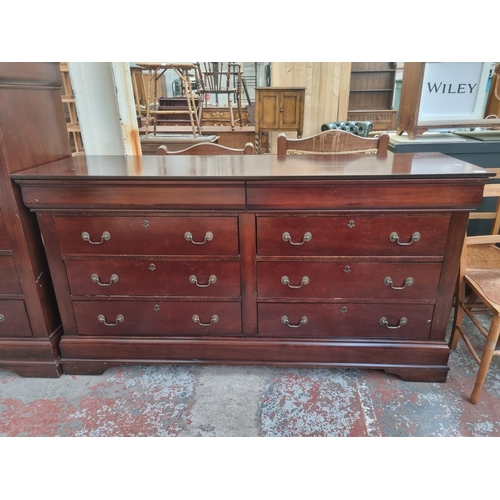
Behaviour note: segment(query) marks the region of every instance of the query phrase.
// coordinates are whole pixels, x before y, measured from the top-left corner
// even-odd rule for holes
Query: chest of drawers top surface
[[[81,156],[68,158],[10,175],[14,180],[31,179],[56,179],[66,180],[84,178],[99,180],[124,180],[145,181],[150,180],[169,181],[222,180],[226,181],[279,180],[347,180],[379,179],[394,180],[412,178],[450,178],[468,176],[489,176],[484,170],[472,164],[438,153],[390,153],[386,155],[343,154],[337,155],[294,155],[279,157],[275,155],[209,156],[196,155],[171,157],[161,156]]]

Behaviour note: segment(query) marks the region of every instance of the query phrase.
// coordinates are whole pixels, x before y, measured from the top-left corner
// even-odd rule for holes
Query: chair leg
[[[500,316],[496,315],[493,318],[482,356],[480,365],[474,388],[471,395],[470,400],[471,404],[476,404],[478,402],[483,385],[485,381],[490,364],[493,356],[500,332]]]
[[[235,125],[234,116],[233,112],[231,95],[232,94],[228,93],[228,105],[229,109],[231,126],[231,130],[234,131]]]
[[[460,335],[460,332],[458,327],[462,327],[463,318],[464,314],[463,303],[465,299],[465,284],[462,276],[459,276],[456,286],[455,301],[455,307],[453,324],[450,339],[448,344],[451,350],[455,350],[457,346]]]
[[[457,346],[460,335],[459,328],[462,324],[464,313],[463,307],[457,297],[455,306],[454,319],[450,339],[448,344],[451,350],[455,350]]]

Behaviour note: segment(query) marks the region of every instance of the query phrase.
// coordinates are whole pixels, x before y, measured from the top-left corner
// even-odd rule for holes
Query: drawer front
[[[65,262],[70,287],[72,295],[123,295],[154,296],[237,297],[241,296],[240,281],[240,262],[185,261],[175,262],[152,260],[101,260],[78,260]]]
[[[23,300],[0,300],[0,337],[23,337],[32,335],[30,324],[24,302]]]
[[[238,255],[238,230],[237,217],[145,217],[54,217],[55,224],[62,254],[108,255]]]
[[[10,242],[8,237],[7,234],[3,217],[3,216],[0,210],[0,250],[10,250],[11,248]]]
[[[257,217],[257,250],[259,255],[292,256],[332,256],[336,255],[379,256],[443,256],[449,222],[449,216],[383,216],[295,217]]]
[[[237,302],[172,302],[160,301],[156,302],[94,301],[74,301],[73,305],[79,334],[84,335],[113,336],[241,336],[242,332],[241,319],[241,304]],[[196,315],[196,321],[192,318]]]
[[[401,304],[320,304],[293,303],[260,303],[258,307],[258,336],[263,337],[329,337],[357,339],[381,339],[424,340],[428,339],[433,313],[433,305]],[[406,324],[402,324],[402,318],[406,318]],[[383,324],[383,318],[387,319],[387,324]]]
[[[18,294],[22,293],[17,273],[15,266],[14,258],[10,256],[0,256],[0,294]]]
[[[259,297],[310,298],[369,298],[374,297],[382,299],[423,299],[435,297],[440,277],[441,264],[420,264],[381,262],[381,263],[349,261],[322,263],[288,261],[286,262],[261,262],[257,263],[258,285],[258,293]]]

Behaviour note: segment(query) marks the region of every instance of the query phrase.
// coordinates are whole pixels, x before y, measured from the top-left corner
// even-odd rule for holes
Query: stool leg
[[[469,401],[474,405],[478,402],[483,385],[486,378],[487,374],[500,333],[500,317],[496,314],[493,318],[482,356],[480,365],[474,388]]]

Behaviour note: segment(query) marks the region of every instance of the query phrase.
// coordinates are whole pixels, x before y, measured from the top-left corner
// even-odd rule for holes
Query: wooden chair
[[[230,116],[229,120],[232,130],[234,130],[236,121],[239,121],[240,128],[243,125],[241,96],[242,94],[242,78],[243,72],[242,67],[242,63],[231,62],[227,63],[219,62],[212,62],[210,63],[204,63],[203,80],[204,92],[217,96],[222,94],[227,96],[229,112]],[[238,119],[235,119],[233,111],[233,98],[238,112]]]
[[[167,146],[163,145],[159,146],[156,153],[158,155],[254,155],[254,145],[250,142],[245,145],[244,149],[235,149],[212,143],[205,142],[203,143],[199,143],[182,150],[176,151],[168,151]]]
[[[484,236],[466,236],[461,258],[455,298],[455,308],[453,328],[449,343],[450,349],[456,349],[460,335],[473,357],[479,365],[479,369],[470,399],[471,404],[477,404],[493,356],[500,355],[499,343],[500,325],[500,249],[496,245],[500,240],[500,197],[497,202],[496,212],[476,212],[471,214],[470,219],[492,219],[492,225],[491,234]],[[468,316],[473,324],[486,339],[481,356],[476,350],[473,344],[478,344],[469,337],[462,324],[464,315]],[[485,185],[484,198],[500,196],[500,184],[493,183]],[[488,331],[478,320],[478,315],[487,315],[487,320],[492,319]],[[470,288],[470,296],[466,297],[466,287]]]
[[[307,138],[295,139],[288,139],[284,133],[279,134],[277,142],[277,152],[278,156],[294,154],[326,154],[369,153],[386,154],[388,149],[389,139],[389,134],[382,134],[377,138],[366,138],[341,130],[328,130]]]

